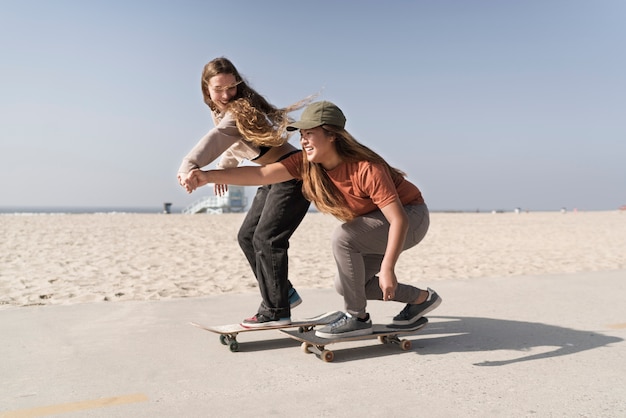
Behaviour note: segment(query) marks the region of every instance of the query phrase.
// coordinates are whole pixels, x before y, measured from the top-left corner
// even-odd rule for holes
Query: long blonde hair
[[[226,110],[231,113],[241,134],[248,140],[258,146],[279,146],[285,143],[288,139],[286,127],[292,120],[288,117],[288,113],[302,108],[312,100],[312,96],[284,108],[277,108],[271,104],[261,95],[248,85],[231,61],[223,57],[214,59],[205,65],[201,76],[201,87],[204,100],[215,115],[220,115],[220,111],[210,97],[209,88],[209,80],[214,76],[220,74],[232,74],[235,78],[237,83],[237,92],[233,99],[228,104]]]
[[[321,212],[330,214],[343,221],[350,221],[357,216],[350,210],[344,197],[332,182],[321,164],[308,161],[306,153],[303,153],[303,168],[302,173],[303,183],[302,190],[305,197],[316,205],[317,209]],[[392,167],[378,154],[366,146],[360,143],[345,129],[334,125],[322,125],[326,136],[335,136],[335,146],[338,154],[343,162],[350,162],[367,161],[383,165],[390,174],[395,184],[400,177],[405,177],[405,173]]]

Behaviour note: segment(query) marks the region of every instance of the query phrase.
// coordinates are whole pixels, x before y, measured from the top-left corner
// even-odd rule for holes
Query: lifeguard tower
[[[247,198],[245,195],[245,187],[241,186],[232,186],[228,185],[228,191],[222,196],[207,196],[202,198],[186,207],[182,211],[183,214],[192,214],[203,213],[212,214],[235,213],[243,212],[247,204]]]

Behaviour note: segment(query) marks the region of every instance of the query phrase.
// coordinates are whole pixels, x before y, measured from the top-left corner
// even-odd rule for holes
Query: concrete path
[[[220,343],[218,336],[187,324],[191,321],[212,324],[236,322],[254,312],[260,299],[255,293],[166,301],[126,302],[0,309],[0,417],[52,416],[75,417],[223,417],[227,416],[326,417],[613,417],[626,416],[626,271],[560,275],[443,281],[423,284],[434,288],[443,297],[443,304],[429,316],[429,326],[411,338],[414,347],[408,352],[372,340],[334,345],[335,361],[329,364],[301,351],[299,343],[274,330],[239,334],[240,352],[233,353]],[[332,290],[298,289],[304,301],[292,315],[301,318],[343,308],[342,299]],[[387,322],[403,307],[398,303],[370,302],[369,311],[375,322]]]

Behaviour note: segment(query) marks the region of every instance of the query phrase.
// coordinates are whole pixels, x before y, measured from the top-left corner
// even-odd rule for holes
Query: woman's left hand
[[[398,284],[397,277],[393,271],[385,273],[381,271],[379,274],[379,285],[381,289],[384,301],[389,301],[395,299],[395,294]]]
[[[214,194],[217,196],[223,196],[228,190],[228,185],[224,184],[214,184]]]

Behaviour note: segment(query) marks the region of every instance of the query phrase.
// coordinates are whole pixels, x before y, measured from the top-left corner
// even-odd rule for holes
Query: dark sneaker
[[[290,307],[290,309],[292,309],[296,307],[302,303],[302,300],[295,288],[291,288],[289,291],[288,295],[288,299]]]
[[[373,333],[372,324],[368,313],[366,320],[362,320],[347,313],[345,313],[340,319],[318,330],[316,330],[315,335],[322,338],[336,338],[366,335]]]
[[[427,290],[429,294],[425,302],[418,304],[407,304],[403,310],[398,315],[393,318],[393,325],[409,325],[417,321],[417,320],[436,308],[441,304],[442,300],[435,291],[429,288]]]
[[[284,318],[274,319],[258,313],[256,315],[250,318],[245,319],[241,324],[243,327],[250,328],[257,328],[278,326],[282,326],[291,324],[291,318]]]

